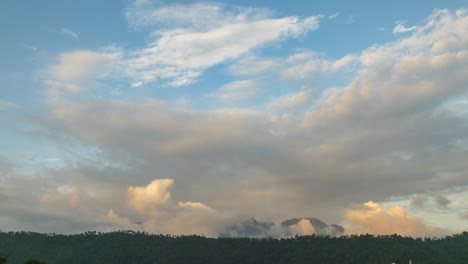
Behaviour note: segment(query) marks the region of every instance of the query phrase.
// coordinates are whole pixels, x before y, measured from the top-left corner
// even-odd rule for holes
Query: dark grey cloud
[[[452,201],[448,199],[442,195],[438,195],[434,197],[434,200],[437,206],[441,209],[448,209],[450,204]]]

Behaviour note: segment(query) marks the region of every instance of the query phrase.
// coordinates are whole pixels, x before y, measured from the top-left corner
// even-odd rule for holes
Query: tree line
[[[408,263],[411,259],[413,264],[423,263],[468,264],[468,233],[466,232],[441,238],[415,238],[396,235],[353,235],[337,237],[319,236],[299,236],[281,239],[229,238],[209,238],[195,235],[185,236],[159,235],[130,231],[118,231],[109,233],[93,232],[73,235],[45,234],[30,232],[0,232],[0,255],[6,264],[18,264],[28,258],[39,259],[49,264],[77,264],[81,263],[92,264],[111,263],[115,264],[196,263],[269,263],[351,263]],[[24,264],[45,264],[38,261]]]

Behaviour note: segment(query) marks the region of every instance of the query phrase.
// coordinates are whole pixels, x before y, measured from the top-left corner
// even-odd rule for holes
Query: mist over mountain
[[[240,237],[263,238],[271,237],[274,238],[279,238],[292,237],[298,235],[307,235],[332,236],[334,237],[343,235],[345,230],[342,226],[335,224],[329,225],[322,221],[316,218],[294,218],[288,219],[280,223],[268,222],[259,222],[253,217],[246,220],[226,227],[224,231],[220,232],[219,237]]]

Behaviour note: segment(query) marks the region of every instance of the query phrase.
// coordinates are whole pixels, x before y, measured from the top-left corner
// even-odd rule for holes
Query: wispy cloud
[[[224,85],[214,92],[209,95],[209,96],[221,101],[237,101],[247,99],[255,96],[259,90],[255,83],[255,81],[251,80],[244,80],[240,81],[237,81]]]
[[[405,26],[406,22],[407,21],[397,21],[396,24],[398,24],[394,27],[393,32],[394,34],[398,34],[407,32],[416,30],[418,28],[417,26],[407,27]]]
[[[356,22],[356,16],[354,15],[348,15],[346,18],[345,23],[348,24],[352,24]]]
[[[334,19],[339,16],[340,12],[338,12],[332,15],[329,15],[328,18],[330,19]]]
[[[62,28],[61,27],[60,32],[63,34],[74,39],[79,39],[79,35],[75,32],[67,28]]]
[[[36,47],[31,45],[25,44],[23,44],[23,47],[26,49],[33,51],[37,51],[39,49]]]
[[[0,98],[0,110],[3,109],[4,109],[15,106],[15,104],[11,102],[4,100]]]
[[[318,28],[320,16],[301,18],[295,16],[278,18],[271,17],[271,12],[265,9],[247,8],[233,8],[229,5],[206,3],[198,3],[189,5],[181,5],[177,4],[161,7],[134,5],[127,10],[126,15],[130,25],[135,27],[156,30],[155,24],[160,27],[152,34],[155,40],[145,48],[132,52],[133,56],[127,59],[125,66],[127,74],[140,82],[149,82],[164,80],[172,86],[181,86],[193,83],[205,69],[225,61],[237,58],[254,48],[287,38],[293,38],[305,34]]]

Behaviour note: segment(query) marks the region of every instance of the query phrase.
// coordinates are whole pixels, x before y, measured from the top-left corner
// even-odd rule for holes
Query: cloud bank
[[[169,5],[162,7],[146,6],[139,1],[125,11],[131,30],[151,31],[149,44],[139,49],[104,48],[96,51],[79,50],[62,53],[47,71],[43,84],[55,94],[67,94],[47,103],[47,116],[34,121],[39,128],[28,136],[46,139],[76,156],[74,160],[64,161],[61,167],[44,169],[34,177],[24,175],[8,162],[0,163],[0,210],[12,213],[1,217],[10,229],[16,229],[16,222],[31,230],[51,231],[56,227],[47,223],[60,222],[72,232],[90,228],[132,226],[137,221],[147,232],[215,235],[239,216],[251,216],[271,222],[303,215],[314,215],[331,222],[341,223],[343,216],[361,232],[388,233],[398,232],[405,235],[442,234],[441,230],[426,225],[420,218],[408,215],[401,205],[384,209],[376,203],[367,203],[357,209],[349,208],[349,204],[372,200],[383,202],[395,197],[409,197],[468,185],[467,166],[468,143],[466,102],[468,77],[468,18],[466,10],[437,10],[421,24],[392,42],[377,45],[334,59],[307,50],[280,57],[259,57],[253,50],[287,38],[294,38],[317,29],[320,16],[304,17],[278,17],[263,9],[236,8],[218,4]],[[113,77],[126,79],[131,89],[139,89],[150,83],[161,81],[164,85],[181,86],[195,82],[206,69],[224,63],[233,80],[208,92],[208,99],[251,99],[262,81],[298,83],[296,90],[276,91],[256,107],[232,108],[182,108],[156,98],[142,98],[119,100],[96,96],[87,88],[102,83],[112,84]],[[331,76],[352,75],[343,84],[315,88],[309,82],[327,74]],[[298,234],[317,233],[317,227],[309,220],[298,220],[291,229]],[[434,200],[442,210],[459,208],[457,202],[439,197]],[[37,219],[37,224],[24,219]]]

